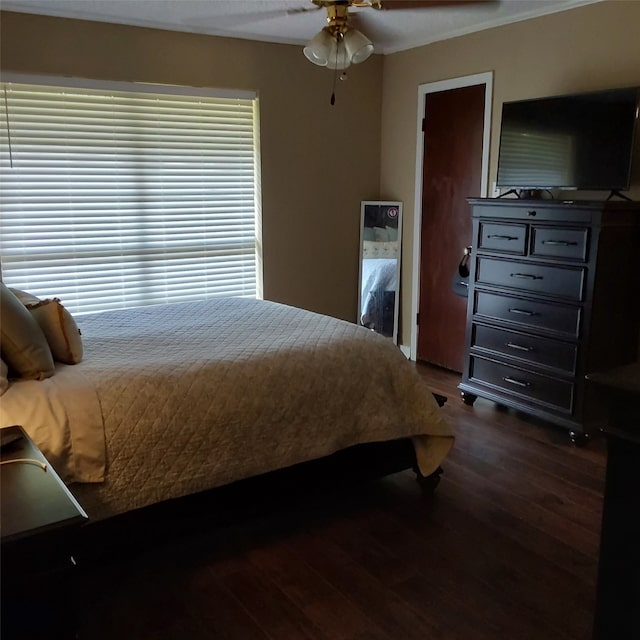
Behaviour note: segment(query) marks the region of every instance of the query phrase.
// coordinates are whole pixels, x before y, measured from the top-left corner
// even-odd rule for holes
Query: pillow
[[[364,227],[363,230],[363,241],[374,241],[375,239],[374,231],[372,227]]]
[[[388,237],[389,241],[397,241],[398,239],[398,228],[396,227],[386,226],[385,228],[388,234]]]
[[[7,390],[9,385],[8,376],[8,368],[5,362],[0,359],[0,396],[4,394]]]
[[[380,242],[385,242],[389,241],[389,236],[388,232],[386,228],[378,227],[374,227],[374,237],[375,241]]]
[[[9,289],[5,284],[0,282],[0,352],[10,371],[17,377],[41,380],[52,376],[55,370],[52,355],[46,339],[40,327],[29,311]]]
[[[8,288],[26,307],[32,304],[36,304],[40,302],[39,298],[29,293],[13,288]]]
[[[65,364],[77,364],[83,359],[83,346],[80,332],[74,319],[68,310],[60,302],[58,298],[41,300],[38,304],[28,306],[30,313],[37,322],[45,336],[54,359]]]

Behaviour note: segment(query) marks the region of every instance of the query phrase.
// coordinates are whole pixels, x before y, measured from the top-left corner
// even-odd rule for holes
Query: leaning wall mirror
[[[358,315],[358,323],[374,331],[392,339],[397,345],[401,246],[402,224],[402,203],[387,201],[362,201],[361,206],[360,251],[360,277]]]

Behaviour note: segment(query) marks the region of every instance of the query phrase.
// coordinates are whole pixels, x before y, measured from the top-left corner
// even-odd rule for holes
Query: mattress
[[[414,437],[421,471],[427,475],[437,468],[453,443],[451,432],[426,385],[391,341],[354,324],[278,303],[243,298],[226,298],[87,315],[76,318],[83,335],[85,359],[73,367],[60,365],[50,382],[12,382],[3,405],[2,424],[21,423],[47,455],[56,456],[55,468],[63,467],[68,482],[76,482],[72,490],[91,518],[98,519],[320,457],[356,444]],[[34,415],[24,403],[41,407]],[[57,409],[47,416],[48,406]]]
[[[362,263],[361,307],[360,322],[364,327],[376,322],[381,327],[381,318],[379,318],[377,296],[386,291],[396,291],[398,284],[397,280],[398,264],[397,259],[381,258],[363,258]]]

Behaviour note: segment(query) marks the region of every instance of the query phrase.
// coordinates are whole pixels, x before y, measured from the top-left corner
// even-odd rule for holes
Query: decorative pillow
[[[40,302],[39,298],[27,292],[12,288],[8,288],[26,307],[32,304],[36,304]]]
[[[44,333],[54,359],[65,364],[77,364],[83,359],[83,346],[80,332],[74,319],[68,310],[60,302],[58,298],[39,301],[36,305],[28,305],[29,310]]]
[[[7,390],[9,385],[8,376],[8,368],[5,362],[0,359],[0,396],[4,394]]]
[[[29,311],[9,289],[5,284],[0,282],[0,352],[11,373],[17,377],[41,380],[52,376],[55,370],[52,355],[46,339],[40,327]]]

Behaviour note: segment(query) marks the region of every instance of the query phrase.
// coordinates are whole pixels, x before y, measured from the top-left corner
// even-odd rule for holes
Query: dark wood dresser
[[[636,255],[640,239],[640,203],[621,201],[586,201],[471,199],[473,224],[473,258],[470,272],[464,371],[460,387],[464,401],[470,405],[479,396],[533,415],[567,428],[575,442],[605,423],[605,408],[588,390],[585,376],[588,372],[605,370],[634,361],[637,353],[640,280]]]

